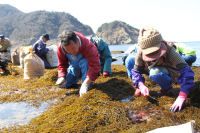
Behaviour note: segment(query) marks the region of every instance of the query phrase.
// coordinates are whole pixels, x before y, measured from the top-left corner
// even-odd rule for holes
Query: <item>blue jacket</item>
[[[96,37],[91,37],[90,42],[91,40],[93,44],[94,43],[96,46],[100,55],[101,70],[103,70],[103,72],[109,72],[111,75],[112,71],[111,73],[111,68],[112,58],[110,50],[107,43],[99,37],[95,36]]]
[[[37,55],[44,61],[45,67],[46,68],[51,68],[51,67],[46,58],[46,54],[47,54],[49,50],[50,49],[46,48],[46,44],[41,40],[43,39],[39,39],[34,45],[33,43],[33,50],[35,51],[36,55]]]

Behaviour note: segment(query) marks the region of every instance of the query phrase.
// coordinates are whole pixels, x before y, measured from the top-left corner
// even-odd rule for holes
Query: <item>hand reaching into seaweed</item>
[[[179,112],[182,108],[183,104],[187,97],[187,94],[181,91],[179,94],[179,95],[174,103],[170,108],[170,111],[174,112],[178,109]]]
[[[149,95],[149,89],[145,86],[143,82],[139,82],[138,88],[140,88],[135,91],[135,96],[141,95],[140,94],[140,92],[143,96],[148,97]]]

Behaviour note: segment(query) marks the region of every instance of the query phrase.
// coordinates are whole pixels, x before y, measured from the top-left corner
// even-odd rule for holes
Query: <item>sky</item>
[[[161,33],[163,38],[168,41],[200,41],[200,0],[0,0],[0,4],[9,4],[15,7],[21,11],[27,13],[40,10],[61,12],[65,12],[70,14],[79,20],[81,23],[89,25],[95,33],[102,24],[112,22],[116,20],[125,22],[133,27],[140,29],[145,26],[149,26],[155,28]]]

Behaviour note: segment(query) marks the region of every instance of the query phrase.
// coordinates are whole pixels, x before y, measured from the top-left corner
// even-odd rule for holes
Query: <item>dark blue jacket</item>
[[[49,50],[50,49],[46,48],[46,44],[41,40],[43,39],[39,39],[34,45],[33,43],[33,50],[35,51],[36,55],[37,55],[44,61],[45,67],[46,68],[51,68],[51,67],[46,58],[46,54],[47,54]]]

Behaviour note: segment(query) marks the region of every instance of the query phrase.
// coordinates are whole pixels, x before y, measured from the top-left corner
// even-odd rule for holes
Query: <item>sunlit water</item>
[[[192,48],[196,50],[197,59],[195,63],[193,63],[193,66],[200,66],[200,42],[182,42],[184,43]],[[125,44],[123,45],[109,45],[110,51],[125,51],[132,45],[134,44]],[[117,61],[112,62],[112,64],[119,65],[123,64],[122,63],[122,56],[125,54],[112,54],[112,57],[117,57]]]
[[[125,44],[123,45],[109,45],[110,51],[125,51],[132,45],[134,44]],[[122,65],[122,56],[125,54],[121,53],[123,54],[112,54],[112,58],[113,57],[117,58],[117,61],[112,62],[112,64],[117,65]]]
[[[121,101],[122,103],[129,102],[133,101],[135,98],[134,96],[130,96],[123,98]]]
[[[17,125],[24,125],[29,123],[31,119],[35,118],[36,117],[41,114],[48,109],[49,105],[47,102],[44,102],[37,108],[33,106],[32,106],[25,102],[20,102],[18,103],[14,102],[10,102],[12,103],[8,103],[0,104],[0,128],[12,126]]]

